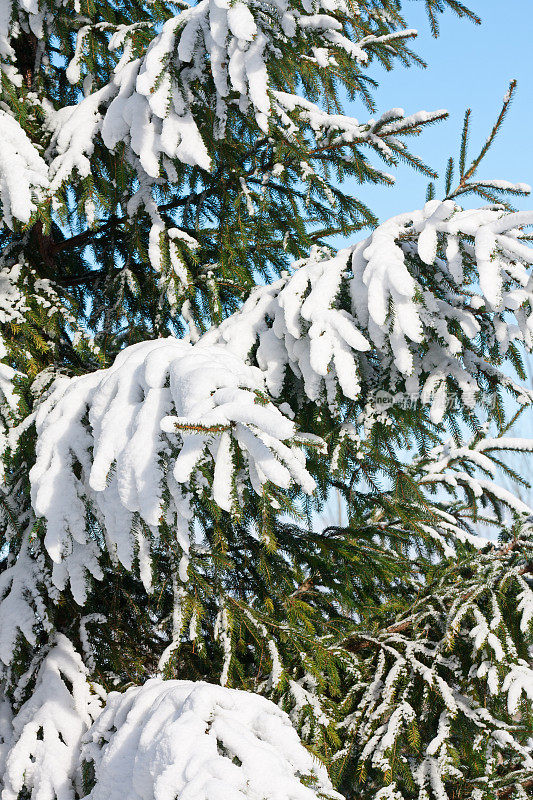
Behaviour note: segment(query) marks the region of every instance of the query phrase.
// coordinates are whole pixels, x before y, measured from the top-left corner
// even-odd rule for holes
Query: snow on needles
[[[513,340],[521,340],[529,350],[533,343],[533,283],[528,270],[533,261],[533,249],[521,241],[522,227],[533,224],[532,212],[508,213],[496,207],[465,211],[452,202],[434,200],[421,210],[396,216],[377,227],[368,238],[330,258],[313,258],[297,264],[293,275],[268,286],[256,288],[241,309],[203,337],[205,344],[224,344],[245,359],[257,343],[256,363],[265,372],[267,387],[273,396],[280,396],[287,371],[303,382],[309,400],[325,400],[334,407],[340,395],[354,400],[360,395],[363,379],[369,389],[378,387],[415,396],[431,407],[432,420],[439,423],[445,413],[449,380],[459,389],[466,405],[474,405],[483,377],[497,373],[499,380],[525,399],[527,393],[483,359],[482,340],[497,347],[503,359]],[[420,262],[434,266],[434,275],[419,282]]]
[[[480,758],[484,751],[499,763],[508,763],[511,752],[527,776],[533,767],[532,750],[521,743],[520,729],[528,726],[522,703],[533,695],[533,671],[527,661],[520,657],[512,627],[505,615],[510,595],[522,597],[518,622],[523,632],[529,625],[533,611],[533,592],[509,550],[491,545],[469,557],[469,569],[461,568],[461,591],[457,593],[457,582],[442,577],[392,626],[375,634],[360,633],[364,640],[378,651],[374,671],[361,697],[357,686],[357,704],[340,725],[359,739],[362,763],[389,774],[399,739],[413,726],[418,730],[429,716],[434,718],[433,737],[425,742],[417,757],[404,760],[418,791],[417,798],[444,800],[450,797],[448,779],[467,782],[469,773],[463,759],[457,759],[456,740],[468,726],[475,740],[474,746]],[[391,793],[379,791],[374,797],[399,799],[405,797],[401,781],[390,782]],[[524,544],[530,537],[527,524],[518,534]],[[431,702],[413,703],[420,696],[431,697]],[[345,756],[341,750],[333,759],[337,762]],[[482,793],[472,792],[471,798],[482,798]],[[488,779],[484,775],[479,782],[483,786]]]
[[[423,210],[401,215],[379,226],[367,239],[329,259],[312,258],[299,264],[293,275],[255,290],[241,309],[193,345],[172,338],[137,344],[122,351],[111,368],[73,379],[61,378],[36,412],[37,458],[31,474],[33,510],[46,520],[46,547],[54,562],[53,581],[60,589],[70,580],[76,601],[84,603],[86,572],[99,579],[98,544],[87,533],[86,503],[105,536],[108,551],[129,570],[137,556],[144,585],[151,584],[150,544],[162,523],[174,530],[183,555],[179,574],[186,580],[194,496],[209,498],[227,512],[237,507],[244,480],[260,495],[266,482],[286,490],[292,482],[310,494],[315,486],[298,443],[307,440],[269,399],[280,396],[288,372],[297,380],[299,396],[335,407],[343,398],[353,399],[380,386],[392,391],[413,393],[429,406],[432,420],[439,423],[445,413],[448,389],[461,391],[465,405],[473,406],[479,393],[495,376],[521,399],[528,393],[485,360],[486,348],[498,347],[503,359],[514,338],[531,348],[533,323],[533,284],[527,267],[533,262],[533,252],[521,239],[522,226],[533,223],[533,214],[512,214],[493,208],[465,212],[452,202],[431,201]],[[434,265],[434,276],[419,282],[420,262]]]
[[[208,170],[211,164],[211,158],[202,137],[197,119],[203,96],[214,87],[215,138],[224,138],[227,118],[232,106],[244,110],[251,106],[260,131],[268,132],[269,123],[291,130],[294,126],[287,113],[298,106],[315,110],[310,124],[315,131],[322,127],[348,134],[347,143],[366,138],[368,131],[351,118],[328,114],[297,96],[273,91],[267,69],[268,61],[279,51],[279,41],[288,43],[295,37],[309,38],[310,42],[321,41],[322,59],[329,61],[340,49],[362,64],[369,58],[365,48],[385,40],[406,38],[415,34],[411,30],[364,38],[361,42],[353,42],[342,33],[343,26],[330,12],[346,10],[344,2],[315,2],[311,14],[295,11],[286,0],[270,4],[257,0],[230,4],[229,0],[202,0],[193,7],[185,9],[165,23],[142,58],[133,59],[130,37],[135,34],[135,26],[117,30],[110,40],[109,51],[125,48],[110,84],[79,103],[72,112],[79,120],[90,119],[96,100],[110,103],[99,125],[104,142],[111,150],[121,141],[126,141],[147,176],[158,178],[161,165],[171,177],[174,173],[172,159]],[[79,60],[84,54],[80,45],[67,72],[79,81]],[[59,149],[58,164],[65,158],[75,142],[65,140]],[[396,132],[396,128],[380,132],[372,126],[370,137],[383,138]],[[83,28],[77,35],[83,41],[86,32]]]
[[[46,576],[43,559],[33,559],[30,550],[29,537],[25,534],[17,559],[0,574],[0,660],[7,666],[11,664],[17,643],[21,634],[33,648],[37,645],[37,621],[40,620],[42,628],[49,633],[52,627],[46,608],[46,603],[42,588],[46,580]]]
[[[87,536],[86,502],[102,528],[110,555],[129,569],[138,554],[141,576],[147,588],[150,584],[149,536],[157,537],[158,525],[163,521],[172,527],[183,552],[180,576],[186,579],[193,494],[207,492],[222,509],[230,511],[234,502],[234,465],[247,471],[254,491],[261,494],[266,481],[285,489],[294,481],[310,494],[316,485],[305,468],[305,457],[299,446],[290,443],[296,428],[265,396],[263,374],[224,348],[190,344],[171,338],[136,344],[122,351],[111,368],[73,379],[60,378],[35,415],[38,437],[36,462],[30,473],[33,509],[47,521],[45,545],[54,562],[53,581],[61,589],[69,579],[77,602],[85,602],[85,572],[100,578],[97,544]],[[213,479],[207,480],[202,471],[207,466]]]
[[[48,187],[48,166],[15,118],[0,109],[0,140],[2,144],[0,151],[0,218],[9,228],[13,228],[14,218],[23,223],[28,223],[39,202],[43,199],[43,189]]]
[[[421,111],[407,117],[398,107],[364,123],[344,114],[333,114],[292,91],[292,83],[271,78],[272,65],[278,62],[280,46],[288,49],[303,44],[310,60],[333,66],[339,53],[364,65],[369,57],[366,48],[415,35],[412,30],[363,37],[360,42],[352,42],[349,23],[341,23],[334,14],[347,15],[345,0],[317,0],[304,6],[304,11],[293,9],[287,0],[266,3],[262,0],[231,3],[227,0],[203,0],[166,21],[141,57],[135,44],[136,25],[118,26],[109,41],[109,51],[119,59],[109,82],[73,105],[48,114],[47,126],[53,132],[50,172],[52,190],[57,190],[77,172],[82,179],[90,175],[92,157],[98,136],[111,152],[124,143],[123,155],[138,176],[139,188],[130,200],[126,213],[132,218],[142,205],[152,220],[150,260],[155,270],[161,270],[160,236],[166,227],[153,199],[161,180],[177,181],[185,166],[210,170],[217,141],[223,141],[235,117],[247,117],[246,127],[256,125],[254,136],[273,135],[278,141],[293,143],[306,138],[320,148],[366,145],[378,152],[389,163],[396,163],[395,151],[404,144],[399,139],[447,113]],[[87,25],[78,30],[75,55],[67,70],[67,78],[78,83],[87,44]],[[309,165],[302,161],[301,176],[304,181]],[[205,108],[213,109],[213,114],[205,114]],[[248,197],[250,214],[254,205]]]
[[[87,669],[70,641],[59,632],[54,638],[50,651],[40,666],[32,694],[19,710],[12,723],[13,733],[12,744],[7,757],[3,781],[2,800],[17,800],[22,794],[30,800],[69,800],[74,797],[73,785],[79,762],[79,754],[82,735],[101,711],[100,698],[89,685]]]
[[[34,690],[13,718],[7,703],[0,703],[0,759],[4,762],[2,800],[16,800],[22,794],[30,800],[69,800],[82,794],[89,800],[176,800],[256,800],[343,800],[333,788],[325,767],[302,744],[286,713],[272,702],[256,694],[200,682],[154,679],[121,693],[113,692],[106,698],[102,688],[89,682],[87,668],[69,640],[58,632],[39,667]],[[95,775],[88,787],[81,791],[79,765],[91,765]]]
[[[132,687],[122,694],[112,693],[102,714],[85,736],[82,760],[94,764],[95,784],[87,800],[176,800],[246,800],[309,800],[341,798],[333,789],[325,769],[300,742],[288,716],[269,700],[255,694],[199,682],[152,679],[140,687]]]

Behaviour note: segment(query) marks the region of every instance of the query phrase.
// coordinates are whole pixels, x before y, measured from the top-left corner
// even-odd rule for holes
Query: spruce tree
[[[522,360],[533,344],[532,213],[514,211],[509,198],[529,193],[527,185],[478,178],[479,169],[506,116],[516,85],[511,86],[487,142],[471,157],[470,110],[466,113],[457,157],[448,160],[443,186],[405,142],[447,114],[396,108],[378,116],[369,66],[422,66],[402,0],[201,0],[197,3],[0,0],[0,443],[3,477],[0,495],[0,783],[2,800],[317,800],[491,800],[533,796],[533,510],[497,478],[527,482],[513,467],[512,453],[533,451],[533,441],[513,437],[514,419],[533,402]],[[430,178],[425,204],[380,224],[364,201],[366,184],[392,184],[388,171],[403,160]],[[434,35],[443,12],[480,22],[459,0],[424,0]],[[322,529],[317,520],[335,493],[345,509],[347,522]],[[352,100],[369,111],[363,122],[342,110]],[[481,209],[460,206],[469,194],[481,199]],[[356,198],[343,187],[361,184]]]

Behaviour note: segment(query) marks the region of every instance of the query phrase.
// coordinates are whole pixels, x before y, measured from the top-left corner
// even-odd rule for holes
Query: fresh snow
[[[94,764],[95,784],[86,800],[243,800],[292,800],[343,799],[333,789],[324,766],[302,745],[287,715],[272,702],[255,694],[199,682],[152,679],[140,687],[132,687],[122,694],[112,693],[102,714],[84,737],[82,760]]]
[[[55,111],[46,107],[47,125],[53,134],[49,155],[49,187],[54,193],[75,174],[84,179],[91,173],[91,159],[98,136],[111,152],[124,143],[124,157],[138,177],[139,188],[129,202],[126,214],[131,217],[143,206],[152,223],[149,256],[153,268],[160,272],[162,263],[161,242],[166,226],[154,199],[162,179],[176,180],[181,164],[209,171],[213,162],[207,139],[221,140],[225,136],[228,117],[237,109],[252,112],[260,136],[271,132],[280,140],[292,144],[298,135],[312,138],[318,147],[368,145],[390,164],[395,163],[400,137],[446,114],[443,110],[406,115],[403,109],[395,108],[364,122],[343,114],[330,113],[297,93],[279,90],[272,85],[267,65],[278,56],[280,40],[288,48],[292,39],[304,37],[314,41],[309,57],[328,65],[335,63],[335,52],[343,51],[360,64],[366,64],[369,46],[412,37],[416,32],[409,29],[387,34],[367,36],[355,43],[343,34],[335,12],[345,13],[344,0],[318,0],[298,13],[284,0],[268,6],[261,0],[232,3],[227,0],[202,0],[166,21],[142,57],[135,58],[134,38],[139,25],[119,26],[113,31],[110,22],[95,25],[110,31],[109,51],[121,53],[109,82],[71,106]],[[67,69],[67,78],[74,83],[81,81],[89,30],[84,24],[76,32],[75,54]],[[170,241],[170,255],[179,281],[187,287],[186,269]],[[204,103],[209,103],[216,112],[212,130],[203,131]],[[250,215],[255,213],[253,198],[244,180],[243,192]],[[301,179],[314,172],[306,162],[301,162]]]
[[[224,344],[244,360],[257,343],[256,363],[265,373],[267,387],[274,398],[280,395],[288,372],[303,382],[309,400],[325,400],[335,408],[339,389],[343,396],[355,400],[361,392],[361,376],[372,376],[371,383],[380,385],[382,378],[370,355],[378,354],[380,370],[390,370],[390,382],[385,388],[394,394],[404,384],[406,392],[430,406],[433,422],[440,422],[446,409],[447,381],[452,380],[470,406],[483,385],[480,379],[491,370],[478,356],[473,344],[482,327],[496,341],[503,356],[513,340],[522,340],[528,349],[533,343],[533,286],[528,270],[533,261],[533,250],[521,241],[522,226],[533,224],[533,213],[510,214],[500,209],[463,210],[451,201],[431,201],[421,210],[403,214],[381,224],[367,239],[328,258],[313,258],[297,264],[294,274],[267,286],[256,288],[240,310],[204,335],[203,343]],[[413,258],[417,256],[443,275],[438,295],[418,283]],[[530,395],[501,372],[501,381],[525,398]],[[338,307],[343,291],[351,297],[350,309]],[[449,264],[437,252],[438,242],[452,257]],[[472,297],[478,270],[481,295]],[[462,332],[462,340],[451,329],[459,325]],[[487,314],[478,313],[485,306]]]
[[[524,703],[533,703],[533,673],[504,614],[510,597],[516,598],[516,629],[527,635],[533,619],[533,591],[523,566],[464,528],[454,504],[478,499],[519,517],[533,513],[524,501],[496,483],[501,451],[532,451],[527,439],[478,437],[461,445],[446,441],[414,460],[413,473],[422,493],[440,492],[431,522],[418,527],[450,559],[458,541],[478,547],[462,577],[464,593],[448,577],[408,610],[398,624],[369,633],[355,626],[365,652],[343,650],[350,713],[324,692],[316,673],[330,668],[285,658],[291,623],[272,627],[253,600],[241,610],[218,587],[212,595],[213,638],[220,655],[219,685],[158,678],[109,696],[90,678],[102,668],[91,626],[112,623],[91,608],[93,584],[118,563],[152,591],[152,548],[168,547],[173,604],[165,620],[148,613],[160,647],[158,674],[175,669],[171,657],[185,640],[200,648],[208,625],[188,574],[212,554],[202,537],[202,514],[247,527],[250,541],[256,534],[242,510],[250,494],[281,510],[283,493],[312,495],[316,487],[306,463],[307,448],[322,452],[326,467],[330,442],[297,429],[298,412],[326,405],[339,423],[329,467],[343,470],[343,442],[364,459],[365,438],[381,411],[373,401],[385,388],[393,403],[414,396],[436,425],[443,421],[450,394],[471,408],[496,381],[522,402],[533,402],[533,393],[506,376],[504,364],[516,341],[533,350],[533,250],[524,229],[533,223],[531,212],[510,213],[501,205],[466,211],[452,201],[431,200],[421,209],[396,216],[336,255],[318,247],[271,285],[256,287],[237,312],[201,336],[191,312],[197,288],[186,262],[202,244],[165,213],[178,192],[205,188],[229,133],[273,153],[272,162],[235,181],[243,212],[257,219],[274,177],[283,189],[285,151],[307,150],[289,176],[337,208],[319,153],[335,152],[342,172],[369,149],[392,165],[404,151],[403,137],[444,116],[444,110],[407,114],[401,107],[364,121],[346,115],[272,66],[294,44],[312,70],[335,71],[346,56],[361,68],[370,62],[374,44],[384,49],[417,33],[411,29],[357,38],[358,14],[369,13],[375,30],[395,28],[384,12],[341,0],[273,0],[204,0],[172,10],[164,24],[95,22],[78,1],[0,0],[0,71],[8,89],[0,111],[0,226],[10,241],[0,260],[0,323],[14,329],[44,314],[77,345],[82,334],[89,350],[97,351],[59,289],[23,261],[36,220],[66,223],[71,202],[80,199],[81,222],[95,228],[114,214],[128,225],[148,217],[147,258],[162,299],[189,329],[189,336],[142,342],[123,349],[110,367],[72,378],[42,369],[32,386],[35,408],[26,418],[16,390],[18,354],[0,339],[0,454],[6,463],[34,422],[37,437],[30,486],[10,468],[0,487],[0,524],[6,541],[0,579],[0,800],[341,800],[322,765],[297,737],[318,746],[326,728],[333,746],[337,721],[347,749],[332,753],[334,770],[354,743],[366,765],[392,783],[375,792],[374,800],[402,800],[406,790],[393,781],[398,741],[415,735],[417,722],[433,717],[431,739],[402,760],[419,800],[447,800],[447,783],[464,779],[466,770],[457,760],[456,731],[470,725],[483,768],[495,771],[510,753],[529,776],[533,767],[532,748],[517,729]],[[71,58],[64,71],[70,93],[42,98],[42,85],[19,73],[13,40],[33,34],[35,63],[45,74],[50,66],[46,43],[66,41],[63,15],[67,15]],[[237,673],[237,616],[262,649],[256,694],[227,687]],[[118,192],[110,207],[100,193],[102,154],[121,158],[131,192]],[[476,188],[491,196],[528,193],[528,185],[481,178],[461,184],[454,197]],[[101,671],[106,681],[124,681],[108,664]],[[392,182],[393,177],[369,168],[366,177]],[[472,800],[483,800],[483,776],[472,790]],[[123,268],[124,284],[133,287],[132,271]],[[208,287],[217,265],[205,265]],[[289,715],[258,692],[276,697]],[[109,49],[110,76],[101,80]]]
[[[64,634],[57,634],[38,671],[35,686],[30,697],[22,706],[12,721],[13,735],[12,744],[7,756],[1,796],[2,800],[18,800],[22,792],[31,800],[72,800],[74,796],[74,783],[77,774],[82,736],[98,715],[101,709],[102,690],[97,694],[89,684],[86,669],[81,658]]]
[[[53,561],[53,582],[61,590],[69,580],[76,602],[85,603],[87,575],[100,576],[98,545],[87,531],[86,502],[104,533],[108,552],[130,570],[136,558],[145,587],[151,588],[150,543],[163,519],[172,526],[183,556],[179,574],[186,577],[195,496],[207,493],[222,510],[231,512],[237,499],[236,466],[242,462],[253,490],[261,495],[266,482],[286,490],[293,483],[312,494],[315,484],[306,468],[301,444],[321,445],[295,428],[290,407],[283,413],[271,400],[281,395],[285,380],[290,376],[310,402],[326,401],[334,411],[344,399],[358,399],[364,381],[395,391],[403,385],[429,406],[432,420],[439,423],[445,411],[448,380],[454,380],[467,406],[473,405],[485,379],[497,373],[500,382],[525,399],[532,395],[479,358],[474,339],[482,329],[497,342],[503,356],[513,338],[532,346],[533,288],[526,269],[533,260],[533,251],[521,241],[521,227],[533,222],[533,214],[510,214],[496,208],[465,212],[453,203],[432,201],[423,210],[401,215],[379,226],[368,238],[331,258],[316,257],[298,264],[292,275],[255,290],[240,310],[193,344],[171,338],[145,342],[124,349],[111,368],[76,378],[60,378],[34,415],[38,435],[36,463],[31,472],[33,510],[46,521],[45,545]],[[531,513],[528,506],[492,481],[455,469],[449,458],[440,470],[434,464],[422,482],[489,495],[520,513]],[[435,294],[417,282],[414,258],[436,265],[450,287]],[[480,269],[480,300],[488,313],[481,314],[457,276]],[[491,461],[478,447],[468,451],[468,458],[491,476]],[[437,246],[449,248],[451,239],[454,258],[453,269],[437,254]],[[213,469],[212,486],[206,488],[202,468]],[[515,312],[512,338],[501,331]],[[459,325],[463,333],[460,340],[452,327]]]
[[[85,506],[88,501],[102,528],[110,554],[130,570],[136,553],[145,585],[149,588],[151,579],[146,537],[157,536],[157,528],[163,516],[171,524],[183,554],[181,573],[186,575],[194,491],[203,491],[202,465],[211,464],[214,472],[212,498],[225,511],[232,510],[235,460],[240,452],[255,491],[261,495],[266,481],[285,489],[295,482],[308,494],[316,487],[303,462],[299,444],[291,444],[296,425],[266,398],[263,373],[221,346],[193,345],[171,338],[139,343],[123,350],[111,368],[73,379],[59,378],[34,416],[38,435],[36,462],[30,473],[34,511],[46,520],[45,545],[53,561],[53,581],[61,589],[69,580],[76,602],[85,603],[87,573],[100,578],[96,543],[88,536]],[[81,468],[81,477],[76,477],[75,464]],[[164,509],[163,494],[171,498]],[[143,525],[133,525],[137,517]]]
[[[0,150],[0,224],[4,223],[12,229],[15,219],[23,223],[28,223],[31,217],[44,197],[49,185],[48,167],[36,147],[30,140],[21,126],[11,115],[0,109],[0,140],[2,144]]]
[[[35,558],[31,552],[29,532],[24,535],[16,560],[0,573],[0,661],[7,667],[11,664],[21,634],[31,647],[36,647],[38,622],[46,632],[50,632],[52,627],[46,608],[46,600],[41,587],[48,581],[43,558]]]

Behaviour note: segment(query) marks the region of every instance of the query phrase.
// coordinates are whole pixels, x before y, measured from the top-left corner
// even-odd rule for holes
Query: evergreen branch
[[[479,165],[487,153],[491,146],[502,125],[510,105],[517,86],[517,81],[512,79],[507,93],[504,99],[501,111],[487,139],[478,156],[472,162],[469,168],[461,179],[459,187],[465,182],[469,180],[475,173]]]

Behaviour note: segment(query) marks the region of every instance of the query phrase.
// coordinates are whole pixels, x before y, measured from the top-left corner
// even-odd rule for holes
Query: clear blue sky
[[[418,29],[419,35],[412,46],[428,64],[427,69],[398,67],[390,73],[375,69],[372,74],[381,82],[376,97],[379,113],[393,107],[403,107],[406,113],[444,108],[450,112],[449,119],[428,129],[417,139],[409,140],[413,150],[442,175],[448,157],[457,153],[464,112],[468,106],[473,110],[470,151],[474,155],[484,141],[500,109],[502,99],[512,78],[518,79],[518,88],[504,127],[479,172],[479,177],[498,178],[533,184],[533,4],[532,0],[463,0],[483,20],[479,27],[448,12],[441,19],[441,33],[438,39],[432,39],[422,0],[406,0],[405,9],[408,26]],[[394,188],[355,186],[354,193],[369,205],[381,220],[401,212],[420,207],[424,202],[427,179],[407,167],[384,168],[395,173],[397,180]],[[368,117],[368,113],[353,103],[346,110],[362,121]],[[521,208],[532,207],[533,198],[517,198],[515,205]]]

